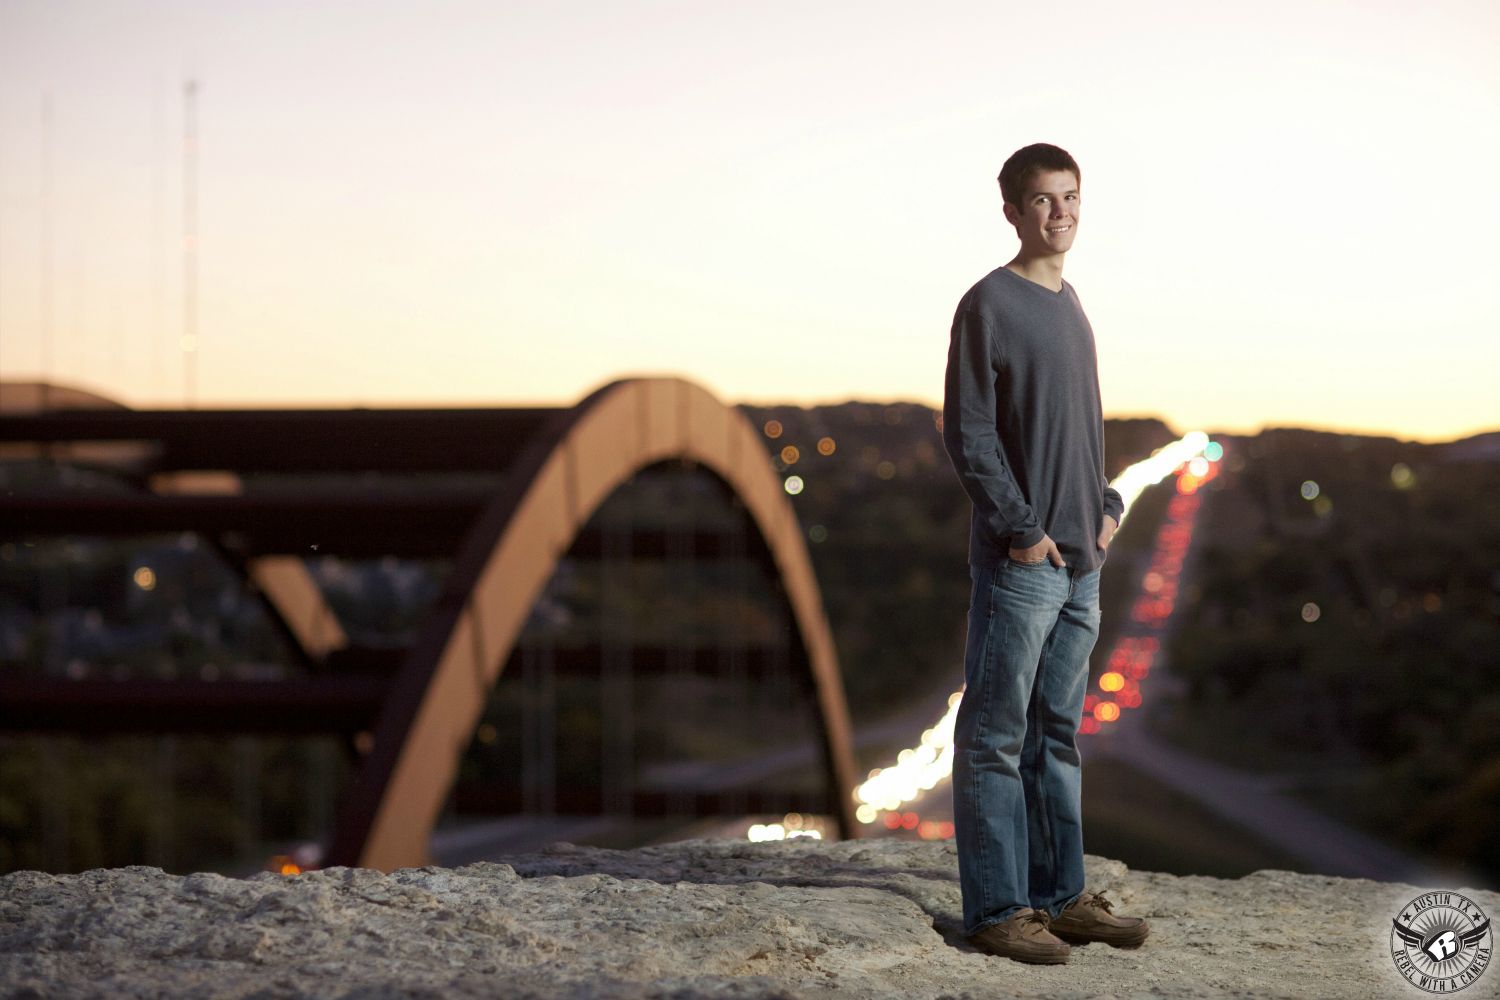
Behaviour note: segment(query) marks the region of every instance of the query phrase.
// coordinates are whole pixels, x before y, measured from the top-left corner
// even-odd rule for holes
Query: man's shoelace
[[[1112,913],[1112,902],[1107,899],[1102,893],[1092,893],[1087,905],[1101,908],[1107,913]]]
[[[1028,928],[1024,925],[1030,923],[1036,923],[1040,924],[1043,931],[1049,930],[1051,918],[1047,912],[1039,910],[1034,910],[1030,913],[1026,914],[1022,917],[1022,925],[1021,930],[1024,934]]]

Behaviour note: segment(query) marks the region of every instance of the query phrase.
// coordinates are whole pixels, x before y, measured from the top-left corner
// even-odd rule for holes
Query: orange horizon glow
[[[376,400],[369,397],[337,400],[218,400],[201,402],[195,409],[323,409],[327,408],[454,409],[503,407],[514,408],[571,407],[600,386],[593,386],[570,398],[411,399],[398,397]],[[1301,430],[1364,437],[1386,438],[1423,444],[1442,444],[1500,431],[1500,421],[1449,436],[1425,437],[1401,433],[1389,428],[1364,428],[1345,425],[1261,424],[1247,428],[1215,427],[1204,431],[1211,438],[1234,437],[1252,437],[1270,430]],[[727,405],[771,409],[793,407],[802,409],[853,404],[896,406],[921,406],[935,413],[941,413],[941,402],[904,398],[879,399],[864,397],[812,401],[795,401],[783,399],[728,400]],[[54,387],[79,390],[137,409],[152,409],[156,407],[122,398],[99,388],[74,382],[54,383]],[[1179,436],[1184,430],[1159,414],[1121,414],[1105,412],[1105,421],[1159,420],[1173,433]],[[39,380],[22,375],[0,379],[0,388],[7,384],[38,384]],[[162,409],[177,409],[181,406],[167,406]],[[599,385],[616,380],[611,378]]]

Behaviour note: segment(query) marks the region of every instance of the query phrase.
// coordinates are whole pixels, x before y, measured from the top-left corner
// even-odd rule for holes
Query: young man
[[[1022,242],[1017,257],[980,280],[961,298],[953,323],[945,376],[943,443],[973,507],[968,545],[972,588],[965,657],[966,686],[956,721],[953,779],[956,836],[966,936],[980,950],[1026,962],[1061,963],[1069,956],[1069,941],[1138,946],[1149,933],[1144,919],[1114,916],[1111,901],[1084,888],[1078,731],[1100,617],[1098,576],[1123,511],[1122,498],[1104,479],[1102,416],[1094,335],[1072,286],[1062,279],[1063,258],[1074,242],[1079,220],[1080,172],[1072,156],[1055,146],[1037,143],[1013,153],[998,175],[1006,217]]]

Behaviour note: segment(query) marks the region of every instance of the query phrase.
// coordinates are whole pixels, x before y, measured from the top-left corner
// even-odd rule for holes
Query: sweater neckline
[[[1031,286],[1053,298],[1060,298],[1065,294],[1068,287],[1066,279],[1062,279],[1062,287],[1055,291],[1048,287],[1023,276],[1009,269],[1004,264],[996,269],[1025,284]]]

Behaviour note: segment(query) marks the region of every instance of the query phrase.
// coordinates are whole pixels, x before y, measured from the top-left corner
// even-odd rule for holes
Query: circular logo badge
[[[1494,941],[1489,918],[1474,902],[1457,892],[1433,891],[1412,899],[1393,919],[1391,954],[1398,971],[1411,984],[1429,993],[1453,993],[1477,982],[1490,962]]]

